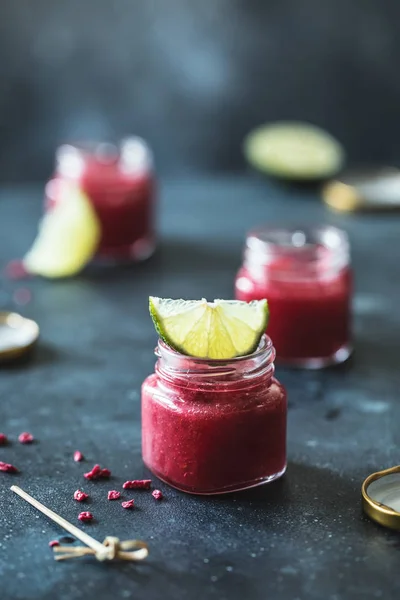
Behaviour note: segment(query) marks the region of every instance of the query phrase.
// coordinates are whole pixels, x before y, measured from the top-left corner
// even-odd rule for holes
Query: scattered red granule
[[[22,444],[29,444],[33,442],[34,440],[34,438],[32,434],[27,432],[22,432],[18,437],[18,441]]]
[[[74,499],[79,502],[83,502],[84,501],[89,497],[88,494],[85,493],[79,490],[76,490],[74,493]]]
[[[132,498],[131,500],[123,502],[121,504],[124,509],[133,509],[134,507],[134,501]]]
[[[16,280],[25,278],[31,275],[27,270],[22,260],[13,260],[8,263],[5,268],[5,275],[10,279]]]
[[[102,469],[97,463],[92,469],[92,470],[84,474],[84,477],[89,480],[93,480],[103,478],[109,478],[111,475],[111,471],[108,469]]]
[[[6,435],[2,433],[0,433],[0,446],[6,445],[8,443],[8,439]]]
[[[110,490],[108,493],[108,500],[117,500],[120,498],[121,494],[119,491],[115,490]]]
[[[161,491],[159,490],[155,490],[152,492],[152,496],[157,500],[161,500],[163,499],[163,495]]]
[[[20,288],[16,290],[15,291],[13,295],[13,299],[15,303],[21,306],[28,304],[31,300],[32,299],[32,295],[31,291],[27,288]]]
[[[83,511],[85,512],[81,512],[78,516],[78,519],[83,522],[89,522],[93,520],[93,514],[87,511]]]
[[[84,460],[84,458],[83,454],[79,451],[77,451],[79,450],[75,451],[73,457],[75,462],[80,462]]]
[[[49,547],[52,548],[56,546],[59,546],[60,544],[58,540],[53,540],[49,542]]]
[[[90,471],[84,474],[84,476],[85,478],[90,480],[99,478],[99,475],[101,471],[101,469],[100,465],[96,464]]]
[[[5,463],[0,461],[0,471],[4,472],[13,473],[17,473],[18,471],[18,469],[14,466],[11,464]]]
[[[142,489],[146,490],[150,489],[151,485],[151,480],[132,480],[130,481],[126,481],[123,485],[123,489]]]

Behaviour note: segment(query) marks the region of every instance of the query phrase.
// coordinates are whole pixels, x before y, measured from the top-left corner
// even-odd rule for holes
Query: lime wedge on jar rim
[[[22,260],[27,272],[49,278],[61,278],[76,275],[89,262],[96,252],[101,233],[100,223],[88,197],[78,187],[66,186],[58,203],[44,215],[39,225],[39,230],[36,238],[31,248]]]
[[[330,177],[338,172],[344,163],[345,155],[342,145],[330,134],[317,126],[303,122],[288,122],[282,121],[261,126],[249,133],[244,142],[244,154],[249,163],[254,167],[270,175],[291,180],[318,180]]]
[[[149,297],[149,304],[150,313],[156,329],[163,341],[174,349],[183,354],[199,358],[206,358],[216,360],[225,360],[250,354],[256,350],[267,327],[269,314],[267,300],[261,300],[248,302],[216,299],[212,303],[204,299],[199,300],[166,299],[155,297]]]

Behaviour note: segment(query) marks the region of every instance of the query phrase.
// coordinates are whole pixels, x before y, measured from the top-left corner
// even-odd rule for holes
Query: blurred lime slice
[[[345,155],[342,145],[332,136],[321,128],[307,123],[297,122],[278,122],[259,127],[248,134],[244,142],[244,154],[249,163],[254,167],[270,175],[282,178],[296,180],[314,180],[327,178],[337,173],[343,166]]]
[[[99,242],[101,230],[97,216],[87,196],[77,187],[67,186],[57,204],[45,214],[40,223],[38,234],[31,248],[23,259],[24,265],[28,272],[50,278],[59,278],[72,276],[80,272],[91,259],[95,253]]]
[[[165,299],[150,296],[149,303],[150,313],[157,331],[162,339],[170,346],[181,353],[195,357],[226,360],[239,356],[247,355],[255,351],[267,326],[269,314],[267,300],[262,300],[249,302],[217,300],[208,303],[205,299],[192,301]]]

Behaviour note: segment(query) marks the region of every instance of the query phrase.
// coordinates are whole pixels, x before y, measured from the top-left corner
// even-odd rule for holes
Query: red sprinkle
[[[10,279],[16,280],[25,278],[31,275],[29,273],[24,265],[23,260],[13,260],[9,262],[6,266],[5,271],[6,276]]]
[[[123,489],[142,489],[146,490],[150,489],[151,485],[151,480],[132,480],[130,481],[126,481],[123,485]]]
[[[18,437],[18,441],[22,444],[29,444],[33,442],[34,440],[34,438],[32,434],[27,432],[22,432]]]
[[[61,545],[60,544],[58,540],[53,540],[49,542],[49,547],[51,548],[57,546]]]
[[[119,491],[115,490],[110,490],[108,493],[108,500],[117,500],[120,498],[121,494]]]
[[[78,450],[76,452],[75,450],[73,457],[75,462],[80,462],[84,460],[84,457],[82,453]]]
[[[21,306],[28,304],[31,300],[32,298],[32,294],[30,290],[26,288],[20,288],[16,290],[15,291],[13,295],[13,299],[15,303]]]
[[[2,433],[0,433],[0,446],[5,445],[8,443],[8,439],[6,435]]]
[[[84,474],[84,477],[89,480],[93,480],[103,478],[109,478],[111,475],[111,471],[108,469],[102,469],[97,463],[92,469],[92,470]]]
[[[96,464],[92,469],[92,470],[84,474],[84,477],[89,480],[98,478],[101,471],[101,469],[100,465]]]
[[[163,495],[161,491],[159,490],[155,490],[152,492],[152,496],[157,500],[161,500],[163,499]]]
[[[93,514],[87,511],[83,511],[85,512],[81,512],[78,516],[78,519],[83,522],[88,522],[93,520]]]
[[[85,493],[79,490],[76,490],[74,493],[74,499],[79,502],[85,501],[89,496]]]
[[[11,464],[5,463],[0,461],[0,471],[4,472],[13,473],[17,473],[18,471],[18,469],[14,466]]]
[[[121,504],[124,509],[133,509],[134,507],[134,501],[132,498],[131,500],[123,502]]]

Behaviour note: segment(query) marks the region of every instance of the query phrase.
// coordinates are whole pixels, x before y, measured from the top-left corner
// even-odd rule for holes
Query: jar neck
[[[77,180],[89,171],[93,174],[96,172],[103,177],[110,177],[117,173],[128,176],[140,176],[152,171],[153,165],[152,153],[144,140],[133,136],[122,140],[117,144],[102,142],[93,142],[70,144],[64,144],[57,149],[56,156],[56,170],[62,177]]]
[[[197,358],[187,356],[173,350],[160,339],[155,353],[158,358],[156,365],[156,372],[162,383],[187,389],[204,390],[214,390],[230,388],[239,389],[248,388],[270,379],[274,373],[275,350],[269,337],[264,335],[257,350],[248,356],[238,357],[228,361]]]
[[[302,280],[330,278],[349,265],[350,258],[347,234],[338,228],[327,226],[319,227],[282,229],[266,228],[252,231],[247,235],[244,253],[244,265],[251,275],[258,279],[266,277],[276,280]]]

